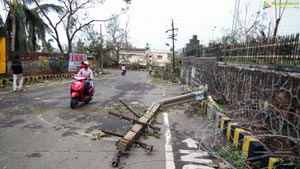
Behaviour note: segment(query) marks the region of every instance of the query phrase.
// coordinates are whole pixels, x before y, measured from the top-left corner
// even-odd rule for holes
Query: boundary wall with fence
[[[245,127],[250,125],[251,130],[261,139],[266,141],[271,140],[278,140],[291,143],[287,145],[286,149],[280,151],[288,154],[276,154],[282,157],[292,156],[287,151],[295,150],[297,142],[300,143],[300,73],[292,71],[289,67],[287,72],[284,68],[274,70],[272,65],[246,64],[241,64],[222,61],[218,61],[218,57],[187,57],[182,59],[180,78],[181,82],[200,90],[207,87],[207,94],[212,96],[217,103],[228,107],[228,111],[223,114],[227,117],[232,120],[227,122],[238,122],[240,127],[245,129]],[[296,69],[299,66],[292,66]],[[246,144],[252,144],[250,141]],[[261,132],[260,135],[256,133]]]

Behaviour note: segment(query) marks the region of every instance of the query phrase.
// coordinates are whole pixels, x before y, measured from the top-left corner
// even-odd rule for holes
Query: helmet
[[[88,61],[84,61],[85,66],[86,65],[89,65],[89,62]]]

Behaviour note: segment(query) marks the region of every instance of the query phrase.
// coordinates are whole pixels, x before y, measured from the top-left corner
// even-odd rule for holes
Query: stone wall
[[[274,116],[280,114],[284,122],[287,121],[299,130],[300,126],[300,73],[287,72],[269,69],[268,67],[261,65],[253,65],[231,64],[223,62],[217,62],[217,58],[200,58],[188,57],[183,59],[181,67],[181,82],[194,87],[201,87],[206,86],[208,90],[208,95],[212,96],[214,100],[220,104],[243,105],[253,106],[252,109],[263,110],[268,113],[272,112]]]

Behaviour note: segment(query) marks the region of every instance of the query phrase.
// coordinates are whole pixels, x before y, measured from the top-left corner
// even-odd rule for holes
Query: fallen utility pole
[[[174,97],[159,101],[158,103],[162,105],[164,107],[186,103],[198,100],[204,100],[205,98],[205,92],[203,91],[196,91],[198,92],[194,92],[187,94],[183,95]]]
[[[111,165],[114,167],[118,167],[120,157],[123,151],[128,151],[133,143],[135,143],[139,145],[144,148],[146,152],[150,152],[153,150],[153,146],[145,143],[143,143],[137,140],[140,134],[145,128],[145,127],[149,127],[158,130],[160,130],[160,128],[153,126],[149,123],[150,119],[154,116],[159,109],[161,107],[165,107],[179,104],[188,103],[188,102],[204,100],[205,98],[205,92],[203,91],[198,91],[196,92],[195,92],[162,100],[156,103],[151,104],[146,113],[145,113],[140,117],[136,120],[122,115],[117,113],[109,112],[109,114],[120,118],[121,119],[127,120],[133,122],[134,124],[130,130],[124,135],[123,135],[102,130],[102,132],[119,137],[121,137],[121,139],[116,143],[117,149],[117,154],[112,160]],[[120,100],[119,101],[123,104],[130,110],[132,110],[125,103]],[[135,115],[138,117],[138,116],[134,111],[130,111]]]
[[[116,145],[117,145],[117,150],[120,151],[124,151],[129,150],[130,147],[134,139],[135,141],[138,136],[146,126],[144,125],[138,124],[134,124],[130,131],[127,132],[124,137],[120,139]],[[148,110],[142,117],[138,119],[139,122],[144,123],[148,123],[148,122],[150,119],[156,112],[160,106],[160,104],[155,103],[153,104],[152,104]]]
[[[145,149],[145,151],[149,153],[150,152],[153,150],[153,145],[149,145],[140,141],[136,140],[133,140],[133,142],[137,144],[143,148]],[[115,157],[114,156],[111,162],[111,164],[113,167],[117,167],[120,161],[120,157],[122,153],[120,150]],[[102,130],[101,130],[103,133],[119,137],[124,137],[124,135],[119,134],[106,131]]]
[[[109,114],[119,118],[122,119],[130,121],[137,124],[144,125],[144,126],[152,128],[154,130],[160,131],[161,129],[161,128],[154,126],[150,124],[141,122],[137,120],[133,119],[129,117],[124,116],[121,114],[116,113],[109,111]]]

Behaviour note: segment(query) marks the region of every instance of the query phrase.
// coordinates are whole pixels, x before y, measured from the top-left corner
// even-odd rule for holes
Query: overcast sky
[[[231,30],[233,17],[235,0],[153,0],[132,0],[129,11],[121,17],[124,22],[129,19],[130,41],[132,43],[137,47],[145,47],[147,42],[150,43],[150,47],[154,49],[169,49],[169,47],[164,44],[167,43],[171,44],[171,39],[167,38],[169,34],[165,33],[166,30],[171,29],[171,19],[173,19],[175,28],[178,28],[177,36],[177,40],[175,43],[176,50],[183,48],[189,41],[193,35],[197,35],[200,43],[207,44],[210,40],[219,38],[224,34],[224,30]],[[299,20],[300,14],[300,8],[287,8],[280,26],[278,34],[287,34],[300,32],[300,24]],[[247,5],[248,11],[247,18],[251,18],[251,14],[255,14],[259,10],[266,13],[266,25],[270,22],[274,24],[275,22],[274,18],[275,14],[274,7],[263,10],[263,0],[241,0],[240,5],[240,10],[244,12]],[[99,8],[96,9],[97,12],[91,12],[91,16],[97,17],[100,19],[106,15],[118,10],[124,4],[122,0],[106,0],[106,3]],[[289,2],[300,2],[300,0],[289,0]],[[103,14],[99,15],[100,10]],[[274,2],[274,0],[266,2]]]
[[[201,44],[207,44],[210,40],[219,38],[223,35],[225,30],[230,31],[232,27],[235,0],[151,0],[132,0],[129,10],[126,14],[121,14],[121,20],[124,27],[127,21],[129,21],[129,41],[135,46],[139,48],[144,48],[148,42],[150,45],[151,49],[161,49],[168,50],[171,48],[165,45],[165,43],[171,44],[171,39],[167,39],[170,34],[165,31],[171,29],[172,18],[174,22],[174,27],[178,29],[175,45],[175,49],[178,50],[182,49],[189,41],[193,35],[197,35]],[[107,19],[113,14],[117,14],[126,5],[123,0],[106,0],[104,4],[96,6],[92,9],[89,9],[89,19]],[[300,32],[300,24],[299,20],[300,16],[300,8],[287,8],[280,24],[278,35],[296,33]],[[240,0],[240,10],[244,12],[247,5],[248,13],[246,21],[251,21],[251,15],[256,13],[259,10],[266,13],[266,26],[270,22],[274,25],[275,8],[273,7],[263,10],[264,0]],[[100,31],[100,22],[96,23],[96,28]],[[105,34],[105,23],[102,23],[103,34]],[[289,0],[289,2],[300,2],[300,0]],[[240,18],[246,18],[243,13]],[[270,0],[266,2],[273,2],[276,0]]]

